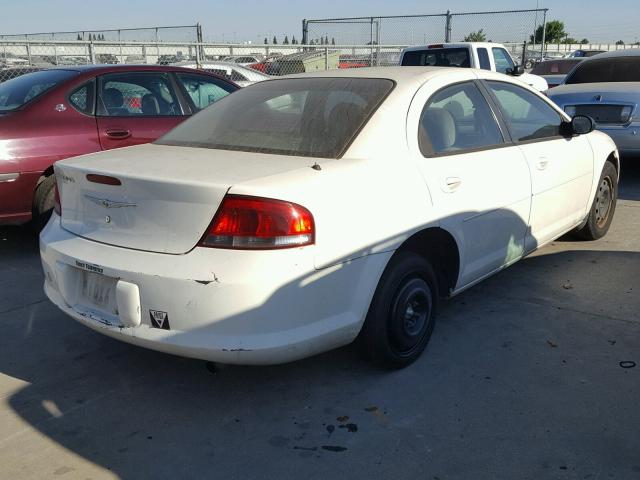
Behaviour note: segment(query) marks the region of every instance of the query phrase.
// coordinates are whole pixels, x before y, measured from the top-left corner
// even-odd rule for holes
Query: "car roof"
[[[442,47],[449,48],[458,48],[475,47],[486,48],[491,49],[492,47],[503,48],[505,46],[499,43],[487,42],[458,42],[452,43],[438,42],[434,42],[429,44],[405,48],[404,51],[408,51],[423,50],[428,49],[432,45],[437,45],[437,47],[433,47],[433,49]]]
[[[623,57],[640,57],[640,48],[631,48],[627,49],[617,50],[601,53],[591,57],[587,57],[584,61],[590,61],[596,59],[610,58]]]
[[[98,72],[103,73],[107,72],[134,71],[179,71],[188,70],[182,67],[167,65],[134,64],[133,64],[93,64],[89,65],[75,65],[55,66],[49,69],[54,69],[71,71],[75,71],[83,73],[93,73]]]

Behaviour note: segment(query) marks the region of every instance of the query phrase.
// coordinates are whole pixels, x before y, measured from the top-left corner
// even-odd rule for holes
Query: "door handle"
[[[106,136],[112,139],[126,139],[130,137],[131,137],[131,133],[129,130],[125,129],[107,129],[105,133],[106,133]]]
[[[447,177],[443,186],[443,190],[446,192],[450,192],[451,193],[455,191],[460,187],[462,183],[462,179],[458,177]]]
[[[537,162],[537,166],[536,164],[538,170],[542,170],[546,169],[549,163],[549,160],[545,157],[540,157]]]

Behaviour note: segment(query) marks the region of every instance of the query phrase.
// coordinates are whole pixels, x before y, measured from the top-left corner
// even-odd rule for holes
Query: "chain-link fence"
[[[162,41],[179,42],[202,42],[202,29],[200,24],[187,26],[176,26],[120,29],[93,30],[58,32],[0,35],[0,42],[33,41],[96,41],[119,42],[158,42]]]

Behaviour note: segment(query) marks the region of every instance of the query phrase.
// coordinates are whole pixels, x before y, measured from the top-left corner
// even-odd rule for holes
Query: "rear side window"
[[[512,134],[517,141],[528,141],[548,138],[560,135],[560,129],[562,118],[559,113],[538,96],[524,88],[508,83],[491,81],[486,83],[494,94],[502,112],[507,121]]]
[[[463,83],[444,88],[432,96],[424,107],[419,124],[418,139],[421,152],[425,156],[436,154],[453,153],[498,145],[503,143],[503,138],[496,120],[487,102],[476,85],[472,83]]]
[[[265,81],[237,91],[183,123],[156,142],[160,144],[300,156],[327,158],[338,158],[346,149],[354,137],[393,88],[395,82],[385,79],[357,78],[302,78]]]
[[[471,66],[470,62],[469,51],[467,48],[448,48],[444,49],[431,49],[408,51],[404,53],[402,60],[402,66],[445,66],[469,68]]]
[[[477,51],[479,60],[480,69],[491,70],[491,68],[489,56],[486,48],[479,48]]]
[[[94,82],[92,81],[81,86],[69,94],[69,103],[78,111],[87,115],[93,115],[94,111]]]
[[[20,76],[4,82],[0,83],[0,112],[16,110],[32,100],[43,94],[57,85],[77,75],[79,72],[64,70],[44,70]]]
[[[109,74],[99,77],[99,88],[97,112],[101,116],[173,116],[182,115],[181,108],[167,74],[152,72],[128,72],[124,73]]]
[[[230,84],[205,75],[186,73],[177,73],[177,77],[198,110],[205,108],[223,98],[237,89]]]
[[[640,56],[635,57],[601,58],[584,61],[567,77],[566,84],[592,83],[603,82],[640,82]]]

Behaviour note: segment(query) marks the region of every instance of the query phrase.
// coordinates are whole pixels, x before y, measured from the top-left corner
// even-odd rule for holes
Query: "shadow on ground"
[[[640,361],[640,325],[637,294],[640,289],[640,252],[574,250],[533,256],[445,304],[428,351],[416,364],[402,371],[381,371],[359,361],[351,346],[285,366],[207,368],[203,362],[161,354],[117,342],[74,323],[46,301],[2,314],[1,374],[26,382],[7,399],[11,408],[24,423],[71,452],[124,478],[355,478],[626,478],[640,476],[640,439],[637,434],[640,367],[623,370],[619,361]],[[20,431],[0,442],[5,458],[29,448]],[[0,254],[2,261],[23,253],[33,256],[34,243],[18,234],[7,244],[17,249],[11,255]],[[83,472],[53,463],[32,478],[65,473],[73,479]],[[603,288],[602,276],[613,281]]]

